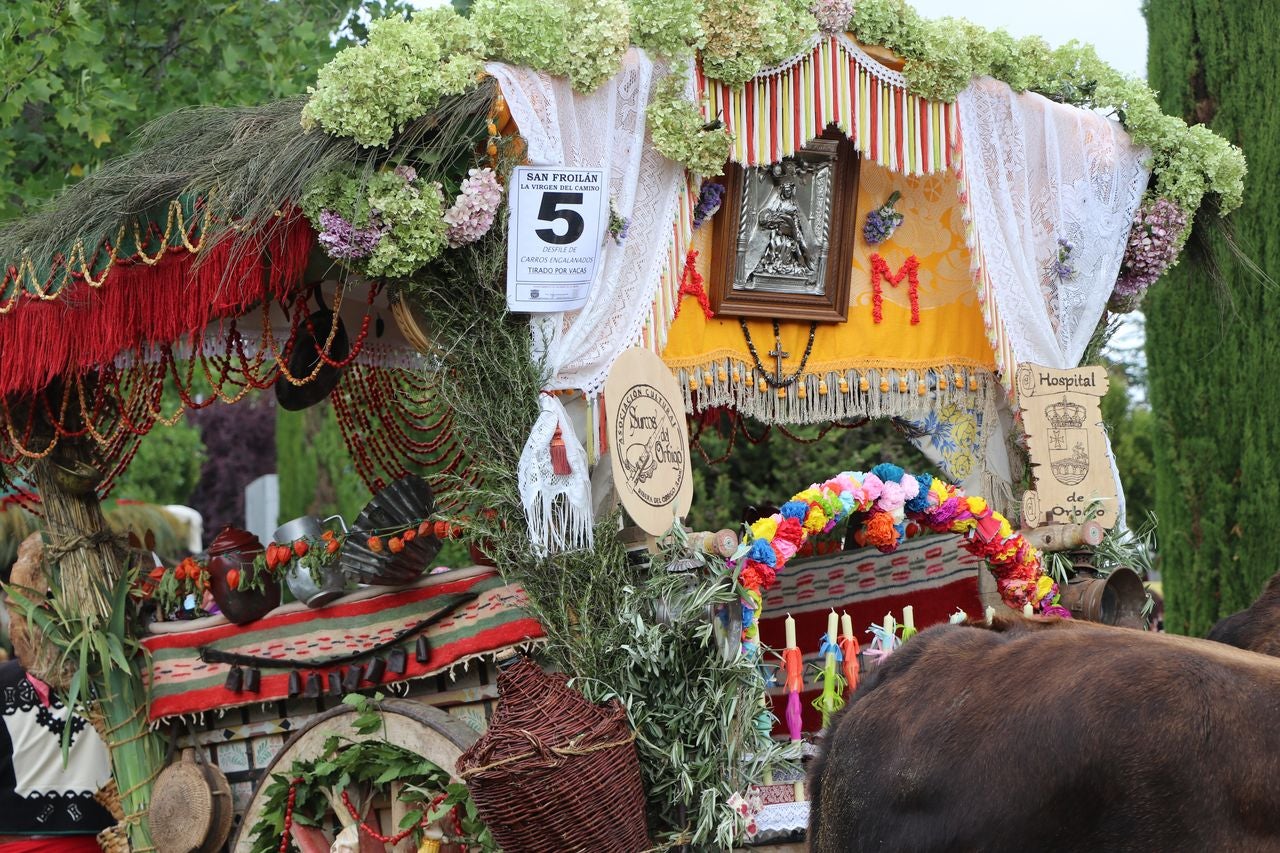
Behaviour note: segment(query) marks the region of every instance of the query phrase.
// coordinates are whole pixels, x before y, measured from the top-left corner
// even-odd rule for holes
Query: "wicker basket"
[[[643,789],[632,733],[620,703],[596,706],[566,684],[565,676],[546,674],[529,659],[522,659],[498,674],[499,704],[486,734],[459,758],[457,768],[468,785],[480,816],[504,850],[538,853],[567,853],[584,850],[593,853],[635,853],[649,847]]]
[[[97,841],[103,853],[130,853],[131,847],[128,838],[128,831],[123,823],[118,823],[101,831],[97,836]]]

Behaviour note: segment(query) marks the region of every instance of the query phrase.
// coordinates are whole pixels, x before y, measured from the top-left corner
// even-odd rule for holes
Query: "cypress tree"
[[[1210,204],[1199,214],[1180,264],[1153,287],[1146,303],[1150,398],[1157,420],[1155,502],[1161,530],[1161,559],[1169,630],[1202,636],[1216,619],[1247,606],[1280,565],[1277,555],[1277,471],[1280,466],[1280,356],[1280,288],[1259,279],[1228,250],[1227,237]],[[1237,243],[1263,270],[1280,279],[1280,200],[1275,193],[1280,162],[1280,113],[1271,101],[1280,90],[1280,3],[1255,0],[1145,0],[1149,37],[1149,83],[1160,92],[1164,111],[1207,126],[1243,148],[1250,166],[1243,206],[1230,217]]]

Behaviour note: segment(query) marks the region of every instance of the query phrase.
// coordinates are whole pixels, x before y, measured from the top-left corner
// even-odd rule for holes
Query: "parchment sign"
[[[510,217],[509,221],[507,301],[509,310],[523,312],[546,312],[576,310],[585,304],[595,272],[608,222],[608,184],[606,171],[560,167],[518,167],[513,172],[509,186]]]
[[[1024,363],[1017,370],[1017,387],[1035,480],[1035,489],[1023,494],[1023,525],[1034,528],[1049,523],[1080,522],[1091,505],[1101,501],[1102,514],[1097,518],[1104,528],[1114,527],[1118,514],[1117,489],[1108,455],[1099,404],[1109,385],[1105,368],[1093,366],[1061,371]]]
[[[606,382],[605,393],[608,420],[609,452],[615,487],[627,512],[639,527],[657,537],[670,530],[674,519],[687,514],[692,502],[692,478],[688,435],[681,394],[677,382],[664,362],[654,352],[638,347],[624,352],[615,363]]]

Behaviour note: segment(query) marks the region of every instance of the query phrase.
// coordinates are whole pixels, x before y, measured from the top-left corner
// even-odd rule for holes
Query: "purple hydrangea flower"
[[[713,182],[704,182],[701,187],[698,201],[693,215],[693,228],[697,229],[708,220],[721,208],[725,187],[721,184]]]
[[[1127,311],[1136,308],[1149,286],[1158,279],[1177,257],[1181,236],[1185,230],[1188,222],[1186,213],[1174,203],[1164,198],[1159,198],[1152,202],[1144,202],[1136,213],[1118,278],[1112,294],[1111,304],[1112,310]]]
[[[609,235],[617,244],[621,244],[628,236],[631,223],[630,219],[621,215],[613,206],[611,201],[608,228]]]
[[[342,216],[330,210],[326,209],[321,211],[319,219],[321,230],[317,238],[330,257],[336,259],[361,259],[367,257],[372,253],[389,229],[376,212],[371,214],[369,225],[363,228],[357,228]]]
[[[904,220],[904,215],[896,211],[894,207],[901,194],[896,190],[890,196],[884,205],[871,211],[867,215],[863,230],[864,239],[868,245],[877,245],[889,239]]]
[[[1050,278],[1061,282],[1066,282],[1075,276],[1076,270],[1070,264],[1071,255],[1074,250],[1074,244],[1063,238],[1057,238],[1058,249],[1057,256],[1048,266],[1048,274]]]

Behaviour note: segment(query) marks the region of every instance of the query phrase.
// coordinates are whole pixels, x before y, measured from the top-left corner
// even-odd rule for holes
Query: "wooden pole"
[[[1092,519],[1079,524],[1053,524],[1022,531],[1023,537],[1038,550],[1054,552],[1086,547],[1094,547],[1101,543],[1105,532],[1101,525]]]

